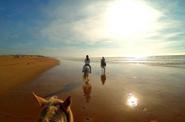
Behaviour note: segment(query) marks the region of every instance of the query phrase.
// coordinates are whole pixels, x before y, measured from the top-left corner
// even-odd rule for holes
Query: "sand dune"
[[[20,55],[14,55],[10,56],[0,56],[0,84],[1,82],[0,89],[0,94],[2,94],[8,90],[24,82],[27,82],[32,80],[37,77],[43,72],[52,67],[58,64],[59,62],[55,59],[42,56],[34,56],[28,55],[30,56]]]

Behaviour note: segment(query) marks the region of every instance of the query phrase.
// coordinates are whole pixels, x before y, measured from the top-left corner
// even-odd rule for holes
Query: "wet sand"
[[[24,82],[26,82],[31,81],[37,77],[43,72],[48,69],[58,64],[58,61],[54,59],[46,57],[40,56],[18,55],[14,55],[10,56],[10,55],[8,56],[0,56],[0,79],[1,83],[0,88],[0,95],[15,87]]]
[[[32,91],[36,92],[38,95],[48,97],[55,95],[63,99],[70,95],[72,98],[72,109],[74,116],[75,122],[185,122],[185,99],[184,95],[185,85],[185,68],[157,66],[153,66],[140,64],[125,64],[117,63],[107,64],[106,73],[103,74],[98,63],[92,63],[92,73],[89,77],[89,82],[85,83],[83,79],[83,75],[81,71],[83,63],[84,62],[62,61],[62,64],[55,67],[44,73],[38,78],[30,82],[25,83],[11,90],[0,97],[0,121],[11,122],[36,122],[39,114],[40,109],[39,106],[32,96]]]

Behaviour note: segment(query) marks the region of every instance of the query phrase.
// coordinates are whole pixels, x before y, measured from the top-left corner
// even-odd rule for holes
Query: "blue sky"
[[[53,56],[83,56],[87,54],[94,56],[137,56],[154,55],[177,54],[185,54],[185,0],[130,0],[131,2],[127,0],[90,0],[92,1],[84,0],[28,0],[0,0],[0,54],[39,54]]]

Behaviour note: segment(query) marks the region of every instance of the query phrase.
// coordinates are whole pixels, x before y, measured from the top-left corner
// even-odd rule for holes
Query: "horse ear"
[[[46,104],[47,103],[49,103],[47,102],[49,101],[44,98],[37,96],[33,91],[33,95],[36,99],[40,106],[42,106]]]
[[[71,101],[71,96],[68,96],[63,103],[63,105],[66,109],[71,105],[72,99]]]

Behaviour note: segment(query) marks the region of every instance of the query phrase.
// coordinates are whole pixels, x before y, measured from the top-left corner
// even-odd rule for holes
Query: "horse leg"
[[[103,67],[104,71],[104,75],[105,73],[105,67]]]

